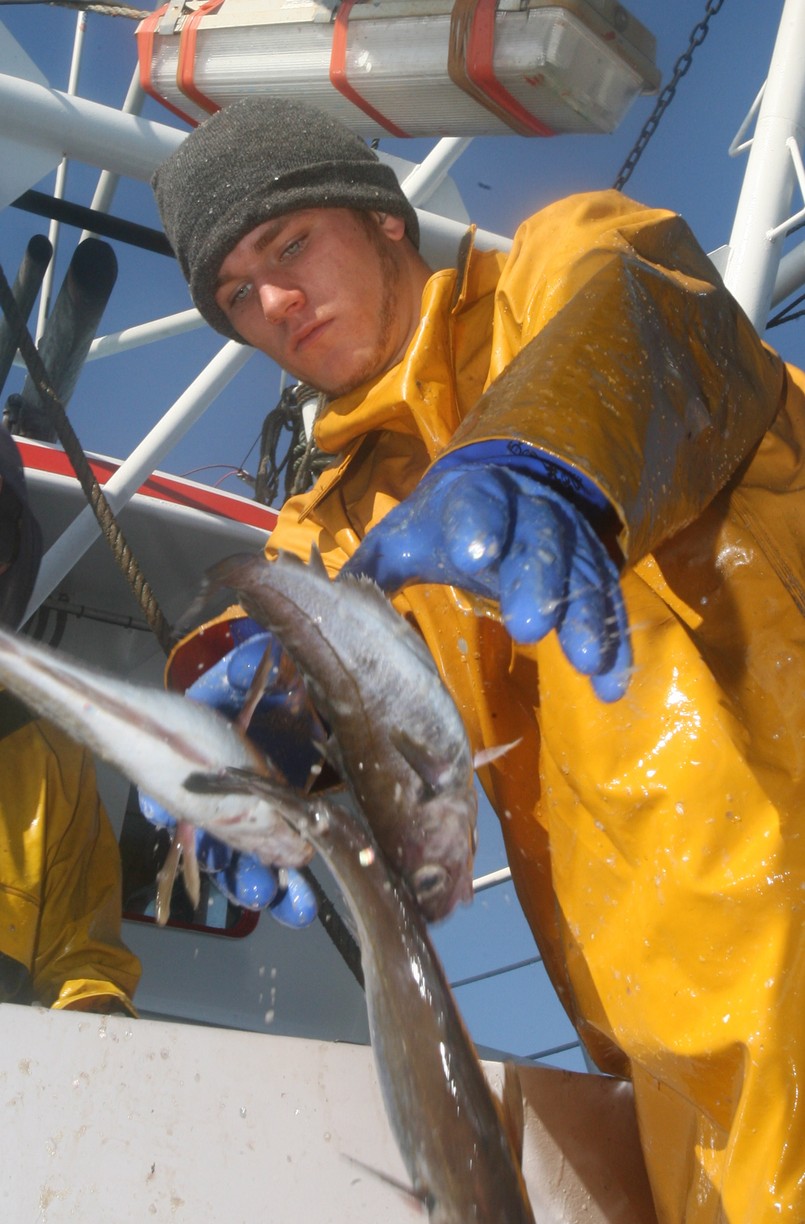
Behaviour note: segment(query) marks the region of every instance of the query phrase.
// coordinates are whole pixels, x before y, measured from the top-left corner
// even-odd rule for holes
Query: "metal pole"
[[[43,334],[49,311],[58,245],[59,223],[54,220],[49,226],[48,238],[53,249],[54,257],[46,272],[42,287],[36,333],[37,344]],[[84,38],[87,23],[86,12],[79,12],[77,16],[70,72],[68,81],[67,96],[74,96],[77,92]],[[55,199],[63,199],[68,163],[65,157],[57,168],[54,192]]]
[[[120,176],[104,169],[99,176],[98,182],[92,199],[91,206],[94,210],[106,212],[110,208],[119,180]],[[140,82],[139,69],[135,69],[121,110],[125,114],[140,115],[145,99],[145,94]],[[90,231],[83,231],[82,238],[89,236]]]
[[[161,460],[202,415],[255,351],[234,341],[229,341],[166,413],[104,486],[104,492],[111,507],[116,513],[130,500]],[[97,519],[88,505],[50,548],[43,559],[37,582],[25,615],[27,621],[94,542],[99,531]]]
[[[801,148],[805,128],[805,0],[785,0],[766,85],[761,102],[745,175],[731,236],[724,279],[759,331],[764,332],[775,284],[785,232],[780,228],[789,216],[796,175],[795,160],[786,142],[791,139]]]
[[[98,337],[92,341],[87,357],[88,361],[115,355],[154,342],[180,335],[207,326],[206,322],[194,307],[185,311],[130,327],[116,333],[111,333]]]
[[[403,180],[402,188],[413,206],[424,204],[439,187],[453,165],[472,141],[472,137],[443,137],[422,162],[416,166]]]
[[[12,291],[22,319],[27,322],[50,260],[52,255],[52,245],[44,235],[34,235],[29,242],[21,263]],[[12,334],[9,324],[4,315],[0,315],[0,391],[4,385],[17,351],[17,336]]]
[[[794,248],[785,254],[780,261],[771,302],[771,306],[776,306],[805,284],[805,242],[801,242]]]
[[[186,132],[136,116],[122,114],[116,109],[78,97],[71,98],[66,94],[26,80],[0,73],[0,112],[3,116],[3,135],[10,136],[23,147],[30,145],[58,151],[68,157],[139,180],[149,181],[159,163],[169,156],[185,138]]]
[[[69,401],[117,277],[117,260],[110,244],[89,237],[76,248],[60,291],[38,347],[52,386],[64,408]],[[22,435],[49,442],[56,442],[56,431],[46,404],[29,372],[17,401],[17,413],[14,430]]]

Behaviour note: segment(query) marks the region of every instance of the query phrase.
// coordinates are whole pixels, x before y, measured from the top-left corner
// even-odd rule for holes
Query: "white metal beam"
[[[790,222],[790,209],[796,178],[796,161],[787,142],[792,141],[797,149],[801,148],[805,131],[805,0],[785,0],[767,82],[760,103],[745,176],[731,235],[724,280],[760,331],[764,330],[773,294],[786,230]]]

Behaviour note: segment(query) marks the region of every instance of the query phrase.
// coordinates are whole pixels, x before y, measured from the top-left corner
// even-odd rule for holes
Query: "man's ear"
[[[405,234],[405,220],[400,216],[380,212],[382,213],[375,213],[380,229],[391,239],[395,241],[401,240]]]

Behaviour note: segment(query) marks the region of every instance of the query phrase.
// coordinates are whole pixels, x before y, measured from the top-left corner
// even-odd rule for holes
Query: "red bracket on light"
[[[343,0],[335,19],[329,74],[331,83],[340,93],[393,136],[407,138],[408,134],[380,112],[358,93],[346,78],[346,57],[347,51],[349,14],[356,0]]]

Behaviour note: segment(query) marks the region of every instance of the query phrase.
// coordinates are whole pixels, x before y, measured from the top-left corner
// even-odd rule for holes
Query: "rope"
[[[115,17],[124,17],[136,20],[142,20],[152,15],[152,11],[138,9],[122,4],[111,4],[96,2],[96,0],[0,0],[0,5],[21,4],[45,4],[49,6],[62,7],[76,11],[91,11]]]
[[[708,33],[710,20],[722,7],[724,0],[706,0],[706,10],[704,18],[694,26],[690,34],[688,47],[677,60],[672,71],[671,79],[661,92],[650,117],[646,122],[632,149],[626,158],[613,184],[614,188],[620,190],[628,180],[658,126],[661,119],[675,95],[678,84],[690,67],[695,49],[702,44]]]
[[[13,337],[39,393],[50,414],[60,442],[72,465],[86,497],[95,514],[104,537],[107,541],[120,568],[130,585],[135,597],[164,652],[168,655],[173,645],[171,630],[149,585],[145,580],[116,520],[113,512],[94,474],[57,394],[51,384],[47,371],[20,312],[3,270],[0,265],[0,306],[6,316]]]

